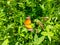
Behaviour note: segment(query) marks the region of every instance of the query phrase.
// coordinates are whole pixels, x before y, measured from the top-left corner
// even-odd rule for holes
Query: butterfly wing
[[[25,26],[28,30],[29,31],[33,32],[33,30],[32,25],[25,25]]]
[[[25,26],[27,29],[31,29],[32,27],[32,25],[25,25]]]
[[[30,19],[26,19],[24,23],[26,25],[27,25],[31,24],[31,20]]]
[[[32,32],[33,31],[31,23],[30,17],[27,17],[24,23],[25,27],[30,31]]]

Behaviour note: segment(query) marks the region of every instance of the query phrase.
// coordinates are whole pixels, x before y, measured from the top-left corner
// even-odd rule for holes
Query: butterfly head
[[[26,19],[30,19],[30,16],[27,16]]]

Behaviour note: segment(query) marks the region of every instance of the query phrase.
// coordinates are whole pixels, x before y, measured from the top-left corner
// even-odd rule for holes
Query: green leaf
[[[19,41],[18,43],[17,41],[15,45],[18,45]]]
[[[23,32],[22,34],[19,35],[23,37],[25,36]]]
[[[22,17],[20,17],[20,25],[22,25]]]
[[[41,34],[44,36],[48,36],[47,32],[42,32]]]
[[[49,41],[51,42],[51,38],[48,34]]]
[[[52,30],[53,26],[49,25],[46,26],[46,31],[49,32],[50,30],[51,28]]]
[[[51,41],[51,37],[55,34],[54,33],[50,31],[51,32],[44,32],[40,33],[44,36],[47,36],[49,40],[50,41]]]
[[[18,28],[18,34],[20,34],[20,33],[21,29],[20,31],[21,27],[20,25]]]
[[[37,34],[35,34],[34,39],[35,42],[38,38]]]
[[[54,34],[54,33],[50,31],[51,32],[48,32],[49,37],[50,36],[53,36]]]
[[[8,42],[9,44],[9,40],[7,39],[1,44],[4,45],[9,45]]]
[[[35,41],[34,40],[34,45],[38,45],[42,43],[45,37],[46,36],[42,36],[39,38]]]

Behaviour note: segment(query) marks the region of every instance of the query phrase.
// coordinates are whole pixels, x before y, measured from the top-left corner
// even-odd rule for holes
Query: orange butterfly
[[[29,31],[33,31],[32,27],[31,22],[30,16],[26,17],[26,19],[24,23],[25,26]]]

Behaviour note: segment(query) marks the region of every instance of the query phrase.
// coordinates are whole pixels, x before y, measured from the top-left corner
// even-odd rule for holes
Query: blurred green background
[[[60,0],[0,0],[0,45],[60,45]],[[32,25],[32,27],[34,31],[33,32],[29,32],[27,28],[24,26],[24,22],[26,18],[28,15],[31,17]]]

